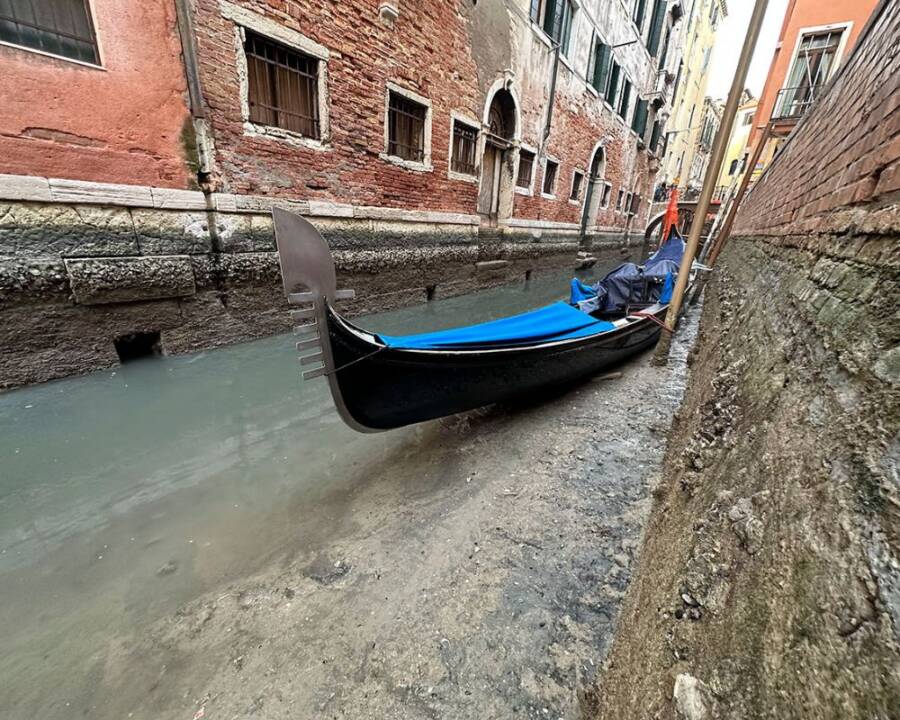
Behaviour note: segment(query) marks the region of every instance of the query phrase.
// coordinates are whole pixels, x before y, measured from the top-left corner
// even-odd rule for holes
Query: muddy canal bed
[[[341,426],[321,381],[300,385],[289,337],[273,339],[189,357],[172,358],[0,395],[3,471],[0,481],[0,716],[7,718],[309,718],[330,717],[577,718],[590,700],[590,686],[611,641],[618,609],[639,545],[668,425],[684,389],[686,342],[695,333],[691,317],[666,369],[652,367],[647,354],[621,368],[622,376],[588,382],[561,394],[375,436],[357,435]],[[560,278],[549,278],[370,319],[369,326],[386,332],[480,320],[536,306],[558,295]]]

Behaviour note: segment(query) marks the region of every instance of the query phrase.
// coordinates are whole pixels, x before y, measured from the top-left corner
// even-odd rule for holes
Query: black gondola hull
[[[618,363],[655,344],[661,331],[660,324],[648,317],[609,332],[583,339],[504,350],[422,351],[386,348],[371,341],[341,318],[329,312],[328,330],[336,372],[335,377],[346,411],[358,425],[371,430],[387,430],[471,410],[491,404],[525,398],[535,392],[583,379]],[[658,321],[664,319],[666,308],[662,307],[652,316]]]

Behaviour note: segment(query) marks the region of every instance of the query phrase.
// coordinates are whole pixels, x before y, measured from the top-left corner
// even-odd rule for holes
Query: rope
[[[357,363],[372,357],[389,348],[385,345],[365,355],[351,361],[330,371],[325,372],[324,375],[332,375]]]
[[[633,316],[638,317],[642,317],[647,318],[661,327],[665,331],[671,334],[673,333],[673,330],[671,329],[662,321],[653,314],[640,311],[629,313]]]

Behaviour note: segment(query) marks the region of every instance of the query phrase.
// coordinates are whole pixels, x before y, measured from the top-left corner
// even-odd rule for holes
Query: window
[[[91,64],[99,64],[99,57],[93,25],[87,0],[0,0],[0,41]]]
[[[627,213],[631,213],[631,209],[633,197],[632,193],[628,192],[625,197],[623,206],[623,210]]]
[[[626,118],[628,109],[630,104],[630,97],[632,84],[626,76],[623,83],[622,90],[617,112],[624,119]]]
[[[453,137],[451,161],[451,170],[457,173],[474,176],[476,172],[476,154],[478,130],[474,127],[465,124],[454,118],[453,123]]]
[[[728,174],[729,176],[733,176],[737,172],[739,164],[739,159],[735,159],[731,161]]]
[[[610,72],[611,51],[609,46],[600,41],[599,36],[595,35],[589,65],[587,76],[588,81],[595,90],[602,95],[606,95]]]
[[[635,0],[635,3],[633,13],[633,19],[638,28],[639,34],[643,26],[647,4],[647,0]]]
[[[611,184],[607,182],[603,186],[600,204],[601,208],[608,208],[610,200],[611,192]]]
[[[647,47],[650,55],[655,57],[659,50],[663,26],[665,20],[667,4],[667,0],[655,0],[651,23],[647,41]]]
[[[608,85],[604,94],[607,101],[614,109],[616,106],[616,101],[619,87],[620,71],[619,65],[613,60],[611,62]]]
[[[617,197],[616,208],[617,211],[621,211],[623,204],[625,196],[625,191],[622,189],[620,189]]]
[[[247,63],[249,120],[256,124],[281,128],[315,139],[320,139],[320,126],[318,92],[319,61],[247,30],[245,34],[245,50]]]
[[[531,9],[530,13],[532,20],[542,28],[546,34],[559,44],[563,54],[567,55],[572,23],[574,12],[574,6],[571,0],[531,0]]]
[[[572,185],[569,200],[578,200],[580,196],[584,175],[582,172],[575,170],[573,176]]]
[[[836,67],[837,55],[843,36],[843,29],[830,31],[809,33],[802,36],[784,88],[779,93],[772,119],[787,117],[799,117],[813,104]]]
[[[638,193],[631,196],[630,205],[630,214],[637,215],[639,212],[641,204],[641,197]]]
[[[548,159],[546,162],[542,190],[542,194],[550,196],[554,196],[555,192],[555,188],[558,170],[558,162]]]
[[[743,125],[745,126],[750,125],[752,124],[755,113],[753,112],[748,112],[744,117],[743,121]]]
[[[530,189],[532,183],[535,153],[524,149],[520,149],[519,154],[519,163],[516,186],[520,188]]]
[[[648,101],[638,98],[635,107],[632,123],[632,128],[638,135],[640,140],[643,141],[645,137],[648,120]]]
[[[418,163],[425,162],[425,129],[428,110],[426,106],[401,95],[391,89],[389,93],[388,122],[388,138],[387,153],[392,156]]]

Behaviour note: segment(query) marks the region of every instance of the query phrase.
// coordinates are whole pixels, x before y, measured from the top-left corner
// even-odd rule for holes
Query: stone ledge
[[[196,291],[190,256],[155,256],[157,257],[64,259],[64,263],[75,300],[78,304],[92,305],[183,297],[193,295]]]

